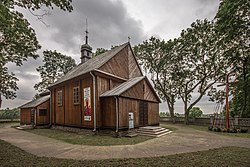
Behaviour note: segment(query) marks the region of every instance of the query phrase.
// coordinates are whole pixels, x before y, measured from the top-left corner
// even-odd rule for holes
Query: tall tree
[[[166,42],[163,40],[162,41],[154,37],[151,37],[147,42],[147,40],[137,46],[133,47],[135,54],[139,60],[140,64],[149,69],[154,86],[158,93],[161,98],[162,99],[167,102],[168,107],[172,121],[175,122],[174,108],[174,104],[176,99],[177,94],[176,79],[173,74],[176,72],[174,70],[175,60],[176,62],[174,49],[176,42],[176,40],[172,41],[171,40]]]
[[[189,117],[192,118],[197,118],[201,117],[203,113],[201,109],[198,107],[194,107],[190,110]]]
[[[43,59],[44,64],[43,65],[38,67],[37,70],[40,74],[42,79],[42,81],[37,84],[35,84],[34,88],[40,92],[42,92],[46,90],[49,85],[53,83],[57,80],[64,75],[74,67],[76,66],[75,60],[68,56],[62,54],[55,51],[49,51],[47,50],[43,52],[44,57],[43,55],[44,61]]]
[[[0,66],[1,72],[5,74],[0,76],[1,86],[0,93],[0,108],[1,106],[1,99],[2,95],[8,99],[12,99],[16,97],[15,91],[18,89],[16,82],[17,80],[13,73],[8,74],[8,68],[5,66],[9,63],[14,63],[18,66],[21,66],[23,61],[25,61],[29,58],[34,58],[35,60],[38,56],[36,52],[41,47],[35,35],[35,31],[31,28],[29,22],[24,18],[23,14],[18,11],[17,12],[15,7],[19,7],[27,9],[31,11],[37,10],[44,6],[53,9],[53,6],[56,6],[63,10],[72,11],[71,0],[60,0],[62,1],[54,0],[40,0],[34,1],[12,0],[2,0],[0,3]]]
[[[13,99],[17,96],[16,95],[14,91],[16,91],[18,89],[16,81],[18,81],[18,80],[14,75],[13,73],[8,73],[7,67],[0,66],[0,109],[1,107],[2,102],[1,95],[2,95],[7,99]]]
[[[224,51],[223,56],[224,54],[225,60],[232,71],[235,71],[239,81],[239,85],[232,91],[237,92],[242,96],[240,97],[234,98],[234,100],[238,99],[241,104],[241,113],[245,113],[250,110],[248,107],[250,102],[248,94],[249,83],[249,79],[250,71],[248,70],[250,65],[249,61],[250,57],[250,24],[249,26],[250,20],[250,0],[236,0],[238,1],[230,0],[221,0],[218,12],[216,15],[216,22],[215,26],[217,30],[220,37],[219,42],[220,49]],[[235,93],[234,96],[238,96]]]
[[[235,116],[239,116],[245,118],[250,118],[250,59],[248,59],[248,61],[246,64],[246,73],[245,71],[246,76],[244,78],[242,74],[237,79],[236,86],[233,87],[232,92],[233,96],[231,101],[231,105],[229,105],[230,109],[230,115],[234,117]]]
[[[212,86],[216,83],[224,79],[226,67],[224,63],[219,50],[215,47],[217,42],[216,35],[214,29],[213,23],[206,20],[202,21],[198,20],[196,22],[192,23],[190,28],[182,31],[181,36],[178,40],[180,41],[178,47],[176,51],[179,58],[179,62],[176,71],[178,71],[178,75],[175,76],[179,78],[178,91],[178,95],[182,100],[184,105],[185,117],[185,123],[188,123],[188,119],[189,113],[193,106],[195,106]],[[195,91],[197,93],[197,97],[192,97],[192,95]]]
[[[97,48],[95,54],[94,52],[92,56],[95,57],[101,54],[106,52],[107,51],[109,50],[102,48]]]

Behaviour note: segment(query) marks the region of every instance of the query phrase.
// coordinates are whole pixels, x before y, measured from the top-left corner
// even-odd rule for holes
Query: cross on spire
[[[131,37],[129,35],[128,38],[128,42],[130,42]]]
[[[89,34],[88,30],[87,17],[86,20],[86,27],[85,34],[86,32],[85,40],[85,44],[88,44],[88,32]]]

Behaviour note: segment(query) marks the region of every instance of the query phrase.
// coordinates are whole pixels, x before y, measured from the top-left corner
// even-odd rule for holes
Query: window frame
[[[39,113],[38,111],[39,115],[40,116],[47,116],[48,112],[49,111],[45,108],[43,108],[39,109]]]
[[[73,104],[75,105],[79,105],[80,103],[80,91],[78,90],[80,90],[79,86],[75,86],[74,88],[73,86]]]
[[[58,106],[62,106],[63,102],[63,98],[62,93],[63,95],[62,90],[58,90],[60,91],[57,91],[57,104]]]

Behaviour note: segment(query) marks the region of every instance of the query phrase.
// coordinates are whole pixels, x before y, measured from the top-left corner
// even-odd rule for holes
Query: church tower
[[[92,58],[92,48],[88,43],[88,37],[87,22],[87,18],[86,21],[86,29],[85,34],[86,32],[85,41],[85,45],[84,43],[81,47],[81,63],[84,63],[88,60]]]

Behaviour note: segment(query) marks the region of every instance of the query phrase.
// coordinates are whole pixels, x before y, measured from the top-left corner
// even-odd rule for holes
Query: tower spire
[[[91,59],[92,55],[92,48],[93,47],[89,46],[88,41],[88,32],[89,34],[88,30],[87,17],[86,19],[86,27],[85,34],[86,32],[85,40],[85,44],[81,45],[81,63],[85,63],[87,60]]]
[[[87,17],[86,19],[86,27],[85,34],[86,32],[85,40],[85,44],[88,44],[88,32],[89,34],[88,30],[88,26]]]

